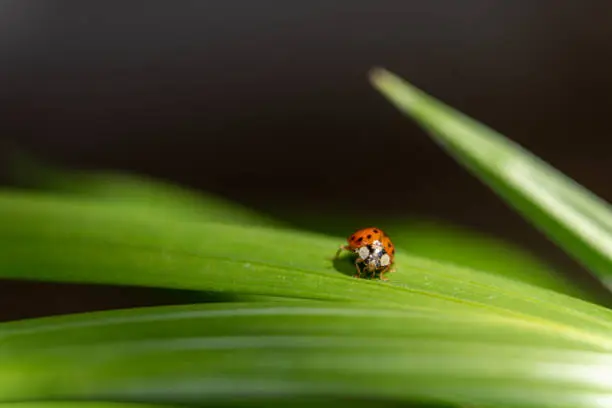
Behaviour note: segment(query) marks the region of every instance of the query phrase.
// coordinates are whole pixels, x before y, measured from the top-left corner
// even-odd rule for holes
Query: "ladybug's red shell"
[[[394,259],[395,250],[394,246],[389,237],[385,234],[382,238],[381,242],[384,248],[385,252],[389,255],[391,263],[393,263]]]
[[[373,227],[367,227],[359,230],[355,232],[347,239],[350,249],[354,250],[366,245],[371,245],[374,241],[378,241],[382,242],[385,235],[380,229]]]

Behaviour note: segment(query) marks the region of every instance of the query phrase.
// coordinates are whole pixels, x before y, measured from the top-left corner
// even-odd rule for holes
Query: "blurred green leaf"
[[[433,139],[516,209],[535,226],[607,284],[612,274],[612,212],[608,204],[549,165],[500,134],[437,100],[386,70],[376,69],[371,74],[372,84],[402,112],[408,115],[429,132]]]
[[[609,381],[612,344],[611,332],[596,334],[577,327],[568,332],[552,320],[539,322],[520,317],[502,316],[491,310],[474,308],[470,311],[450,307],[431,309],[412,301],[410,310],[321,302],[309,303],[225,304],[155,308],[86,314],[10,323],[0,326],[0,380],[0,400],[39,399],[99,399],[121,401],[202,404],[215,407],[222,402],[240,402],[241,406],[285,406],[292,401],[319,397],[325,406],[338,406],[336,399],[359,399],[402,402],[417,401],[462,404],[488,404],[492,406],[585,407],[605,406],[612,393],[612,385]]]
[[[16,154],[12,156],[11,167],[14,180],[21,185],[32,187],[40,190],[79,196],[123,208],[127,211],[141,212],[152,218],[171,218],[194,222],[209,221],[254,225],[281,226],[280,222],[271,217],[209,193],[198,192],[159,180],[155,180],[141,175],[135,175],[112,171],[85,171],[67,170],[41,162],[23,153]]]

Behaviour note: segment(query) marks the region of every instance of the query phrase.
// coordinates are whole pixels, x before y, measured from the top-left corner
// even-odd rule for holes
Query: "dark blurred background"
[[[465,0],[239,1],[125,1],[121,2],[0,0],[0,134],[4,141],[0,161],[8,158],[12,144],[52,163],[73,168],[128,170],[210,191],[265,211],[275,210],[344,212],[359,215],[383,210],[385,214],[433,217],[502,237],[523,246],[565,270],[580,273],[580,269],[443,152],[420,129],[399,113],[368,85],[366,73],[373,66],[384,66],[435,96],[512,138],[608,200],[612,197],[612,186],[608,181],[612,151],[609,117],[612,109],[612,2],[598,1]],[[151,292],[110,288],[90,288],[3,282],[0,291],[0,319],[153,302]],[[160,295],[154,302],[173,302],[172,295]],[[363,194],[364,186],[374,185],[378,194]]]

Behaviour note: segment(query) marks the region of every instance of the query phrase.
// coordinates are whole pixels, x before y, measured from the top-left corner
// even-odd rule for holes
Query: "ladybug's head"
[[[385,267],[389,265],[391,260],[389,256],[386,252],[383,245],[378,241],[374,241],[372,244],[364,246],[360,248],[356,251],[361,259],[362,259],[365,266],[366,271],[370,272],[374,272]]]

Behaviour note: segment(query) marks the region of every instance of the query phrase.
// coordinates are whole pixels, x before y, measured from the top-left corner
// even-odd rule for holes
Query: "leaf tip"
[[[382,67],[372,67],[368,73],[368,77],[370,82],[372,86],[384,95],[387,95],[389,91],[389,88],[393,86],[393,82],[398,79],[395,75],[386,69]]]
[[[375,66],[370,69],[368,73],[368,77],[373,84],[376,84],[387,75],[389,74],[389,71],[382,67],[376,66]]]
[[[382,67],[373,67],[368,74],[371,85],[401,111],[407,111],[419,101],[417,89],[396,75]]]

